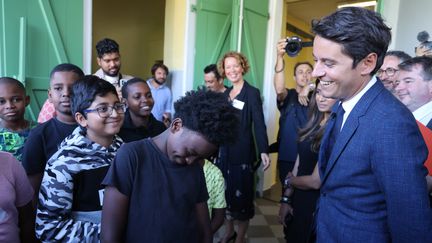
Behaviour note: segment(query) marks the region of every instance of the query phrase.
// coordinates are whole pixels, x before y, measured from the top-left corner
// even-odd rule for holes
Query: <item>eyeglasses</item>
[[[400,71],[397,69],[392,68],[388,68],[384,70],[383,69],[379,69],[377,72],[377,76],[379,76],[380,77],[384,72],[387,76],[391,77],[395,75],[397,71]]]
[[[119,103],[112,106],[101,106],[94,109],[88,109],[84,110],[85,113],[96,112],[97,112],[100,117],[103,118],[107,118],[111,116],[114,110],[119,114],[124,114],[126,110],[126,108],[125,104],[121,103]]]

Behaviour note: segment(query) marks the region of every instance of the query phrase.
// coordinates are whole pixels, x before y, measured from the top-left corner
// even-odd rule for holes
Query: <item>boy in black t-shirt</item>
[[[217,150],[217,146],[234,141],[237,136],[239,122],[236,109],[229,103],[225,95],[209,91],[199,90],[189,92],[174,104],[176,112],[175,117],[168,129],[158,136],[125,144],[120,148],[112,165],[103,183],[106,187],[103,206],[102,218],[101,241],[106,242],[211,242],[212,238],[208,209],[206,202],[208,198],[204,176],[201,166],[197,162],[211,155]]]
[[[57,65],[50,73],[50,86],[48,92],[49,101],[54,105],[56,113],[56,117],[46,122],[39,125],[31,131],[23,149],[23,157],[22,162],[34,191],[34,203],[36,204],[38,198],[39,190],[43,175],[46,163],[51,156],[56,152],[61,141],[73,131],[77,126],[76,122],[71,112],[70,103],[70,96],[73,83],[84,75],[83,71],[78,67],[72,64],[66,63]]]
[[[129,142],[139,140],[144,138],[156,136],[166,130],[165,124],[157,120],[151,113],[154,103],[151,91],[146,81],[139,78],[132,78],[123,85],[121,90],[123,99],[128,108],[125,114],[125,117],[123,125],[118,135],[122,138],[124,142]]]

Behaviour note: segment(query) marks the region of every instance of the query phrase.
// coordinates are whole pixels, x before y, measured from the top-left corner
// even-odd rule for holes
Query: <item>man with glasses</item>
[[[381,67],[377,72],[377,77],[381,80],[385,87],[387,89],[394,94],[395,94],[395,83],[397,75],[398,67],[399,64],[411,58],[408,54],[402,51],[390,51],[386,53],[383,63]]]

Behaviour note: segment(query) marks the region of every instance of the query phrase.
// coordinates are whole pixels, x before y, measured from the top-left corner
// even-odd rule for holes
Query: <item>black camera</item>
[[[287,43],[285,50],[288,55],[288,56],[293,57],[297,56],[304,46],[305,47],[311,47],[313,43],[311,42],[302,42],[301,38],[296,36],[294,36],[286,39]]]
[[[429,37],[430,37],[428,32],[426,31],[422,31],[418,33],[417,38],[421,45],[428,49],[432,50],[432,41],[429,41]]]

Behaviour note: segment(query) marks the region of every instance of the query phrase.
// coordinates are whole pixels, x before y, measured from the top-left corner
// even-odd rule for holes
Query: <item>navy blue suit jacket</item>
[[[432,214],[429,202],[425,178],[427,171],[423,164],[427,155],[427,149],[412,113],[389,92],[385,89],[379,79],[362,97],[348,116],[336,141],[326,167],[322,167],[325,161],[324,151],[327,146],[330,128],[335,119],[330,119],[323,140],[319,155],[320,175],[322,183],[320,199],[317,208],[317,242],[411,242],[432,242]]]

